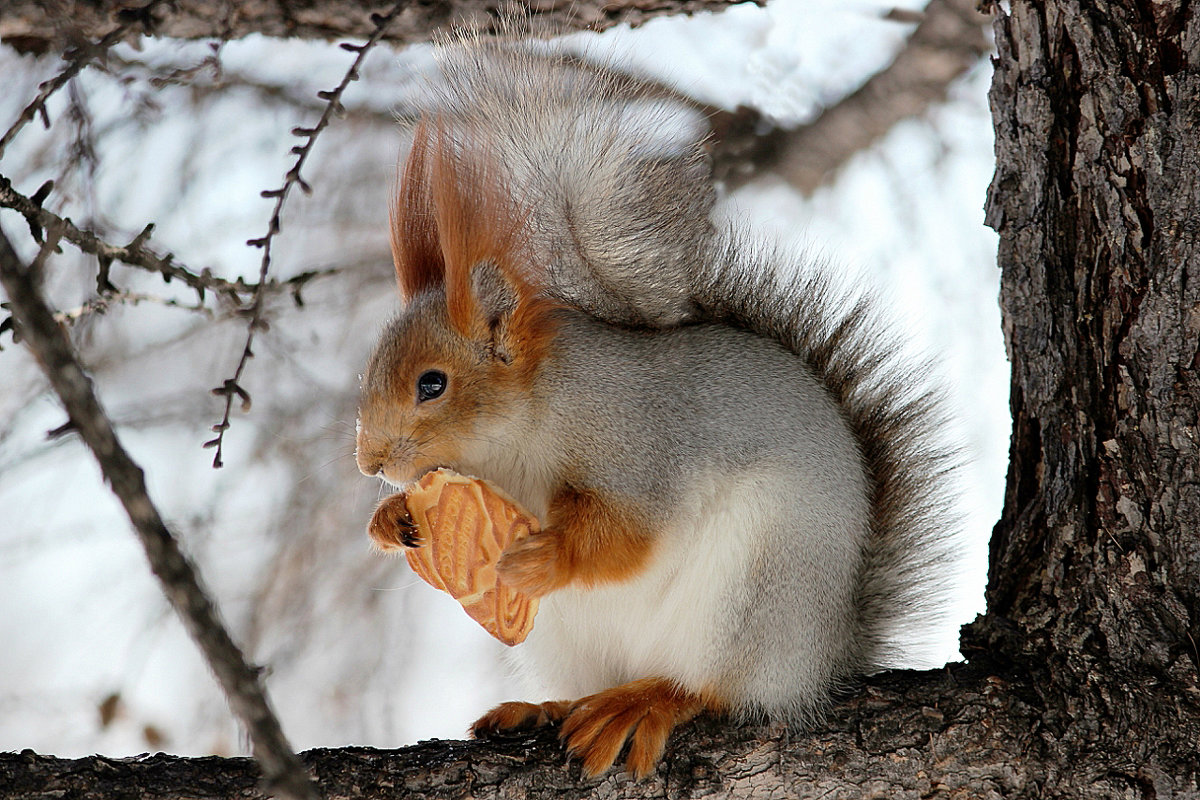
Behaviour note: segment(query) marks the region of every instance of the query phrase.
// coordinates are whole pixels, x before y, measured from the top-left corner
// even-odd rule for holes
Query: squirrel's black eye
[[[417,401],[422,402],[436,398],[442,394],[446,387],[446,376],[443,372],[436,370],[430,370],[421,374],[417,381]]]

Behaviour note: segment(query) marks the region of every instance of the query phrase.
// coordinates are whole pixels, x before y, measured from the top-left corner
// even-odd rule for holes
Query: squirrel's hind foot
[[[570,701],[549,701],[538,703],[512,701],[502,703],[490,710],[472,725],[469,732],[472,738],[481,739],[502,732],[526,730],[559,722],[566,717],[572,705]]]
[[[566,744],[570,753],[581,758],[583,771],[589,777],[598,777],[613,765],[628,740],[629,746],[626,761],[627,771],[640,780],[646,777],[655,767],[659,761],[670,733],[675,726],[695,717],[706,705],[701,697],[680,688],[672,682],[661,678],[647,678],[624,684],[581,699],[573,704],[563,724],[560,737]]]

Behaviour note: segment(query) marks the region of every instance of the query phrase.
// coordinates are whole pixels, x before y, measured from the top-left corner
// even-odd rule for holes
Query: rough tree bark
[[[964,631],[964,650],[971,663],[936,672],[879,675],[839,704],[825,725],[802,733],[728,726],[702,719],[673,740],[661,769],[643,785],[614,774],[596,784],[581,783],[550,733],[490,743],[430,743],[388,753],[350,749],[308,753],[306,759],[330,797],[709,796],[1054,798],[1200,797],[1200,646],[1200,377],[1200,15],[1188,0],[1118,4],[1072,0],[1012,1],[1010,13],[995,11],[998,52],[992,95],[998,157],[987,220],[999,232],[1005,333],[1012,363],[1013,440],[1005,510],[993,534],[987,613]],[[129,797],[254,797],[253,772],[244,759],[56,760],[27,753],[0,756],[0,798],[111,796],[117,786]]]
[[[1012,400],[1014,427],[1005,508],[991,543],[987,615],[970,628],[966,640],[971,652],[1000,654],[1028,676],[1044,707],[1039,732],[1046,760],[1148,796],[1194,791],[1200,738],[1200,451],[1196,417],[1200,404],[1200,191],[1200,17],[1193,2],[1089,3],[1064,0],[1044,3],[1017,2],[996,24],[998,54],[991,98],[996,132],[997,168],[989,199],[988,222],[1000,232],[1001,298],[1007,345],[1013,365]]]

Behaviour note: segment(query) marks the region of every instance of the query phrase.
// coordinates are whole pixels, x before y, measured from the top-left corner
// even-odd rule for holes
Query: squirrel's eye
[[[446,376],[443,372],[436,370],[430,370],[421,374],[417,381],[417,401],[422,402],[436,398],[442,394],[446,387]]]

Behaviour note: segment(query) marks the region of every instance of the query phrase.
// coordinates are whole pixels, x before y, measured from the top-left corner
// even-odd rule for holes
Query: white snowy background
[[[393,747],[432,737],[460,738],[472,719],[494,702],[519,696],[501,650],[454,602],[415,579],[403,561],[372,553],[363,531],[380,485],[356,474],[352,454],[357,375],[382,323],[395,310],[384,221],[399,139],[385,117],[414,71],[427,63],[427,48],[377,49],[345,99],[353,113],[320,136],[306,175],[316,192],[289,199],[272,265],[276,278],[333,265],[346,272],[308,285],[301,309],[285,298],[271,304],[271,329],[259,338],[244,381],[255,401],[250,413],[234,413],[221,471],[201,447],[222,407],[208,391],[232,375],[244,338],[244,322],[145,302],[86,317],[73,334],[126,444],[147,472],[150,491],[199,565],[234,634],[269,671],[267,688],[296,748],[358,744]],[[0,747],[58,754],[239,753],[244,746],[215,683],[160,594],[125,518],[78,439],[45,437],[66,419],[27,353],[4,336],[0,353]],[[995,234],[983,226],[983,204],[992,169],[992,138],[986,96],[990,70],[985,60],[954,86],[948,102],[899,126],[808,200],[768,177],[727,198],[721,212],[838,265],[852,285],[870,285],[920,352],[937,360],[970,462],[962,474],[966,543],[958,617],[939,644],[942,660],[956,658],[957,626],[981,611],[988,535],[1001,507],[1008,433],[1007,372],[996,300]],[[152,41],[116,48],[107,73],[89,70],[51,102],[52,129],[31,124],[0,160],[0,171],[27,195],[49,177],[59,182],[47,206],[124,243],[153,220],[153,246],[224,277],[257,276],[260,254],[243,243],[266,232],[271,205],[258,192],[278,186],[291,160],[289,129],[317,119],[316,90],[335,87],[354,56],[331,45],[250,38],[221,47],[223,70],[248,85],[204,96],[142,81],[121,60],[193,66],[211,52],[208,44]],[[920,1],[774,0],[766,8],[736,7],[720,15],[658,20],[638,29],[572,37],[573,46],[632,64],[715,106],[751,105],[784,122],[804,122],[888,63],[912,27],[882,18],[893,7],[919,8]],[[0,50],[0,129],[6,128],[58,64]],[[95,294],[95,263],[67,246],[52,262],[47,288],[59,309],[75,308]],[[195,304],[195,293],[117,264],[112,277],[119,287]],[[20,215],[2,210],[0,223],[11,239],[27,244]],[[312,102],[307,112],[281,101],[271,88]],[[100,143],[92,157],[80,145],[90,134]],[[84,152],[83,167],[68,167],[74,153]]]

